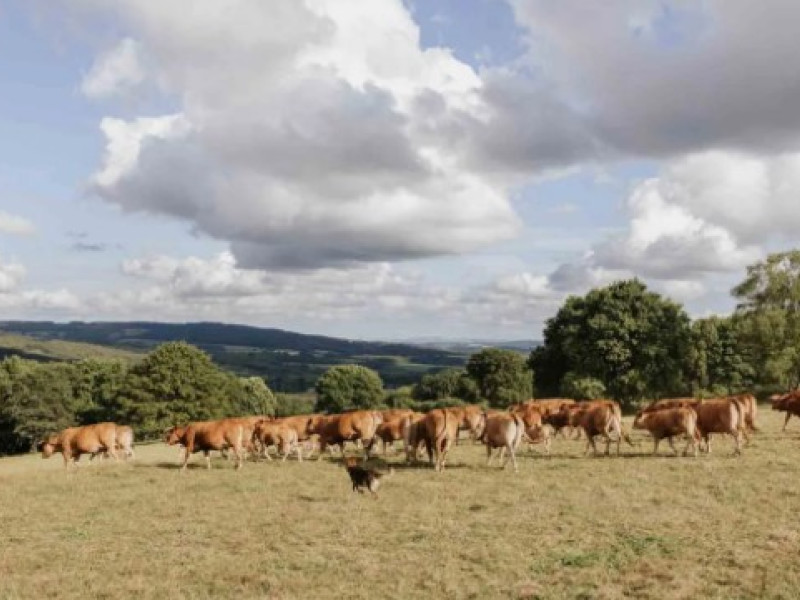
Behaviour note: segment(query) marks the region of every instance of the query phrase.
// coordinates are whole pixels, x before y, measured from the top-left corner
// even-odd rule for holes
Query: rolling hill
[[[220,365],[242,375],[256,375],[266,377],[271,388],[277,391],[296,392],[310,389],[320,374],[333,365],[348,363],[362,364],[378,371],[388,387],[416,382],[422,374],[444,368],[463,366],[469,353],[406,344],[348,340],[324,336],[301,334],[278,329],[204,322],[179,324],[146,322],[77,322],[61,323],[38,321],[2,321],[0,325],[0,332],[28,337],[28,342],[16,349],[8,348],[6,354],[14,353],[35,358],[40,356],[29,356],[37,344],[75,343],[90,344],[105,351],[122,352],[126,356],[134,356],[167,341],[182,340],[202,348]],[[41,354],[43,360],[63,360],[82,357],[52,350],[51,355]]]

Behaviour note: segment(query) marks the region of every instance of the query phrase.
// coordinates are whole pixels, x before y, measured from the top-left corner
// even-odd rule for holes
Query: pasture
[[[128,464],[89,464],[85,456],[77,473],[65,474],[60,455],[44,461],[37,455],[0,459],[0,598],[315,598],[697,598],[794,598],[800,588],[800,520],[800,424],[794,421],[781,433],[783,417],[761,406],[760,431],[740,458],[732,458],[733,441],[715,436],[714,455],[674,459],[662,443],[662,457],[651,457],[652,441],[641,432],[633,432],[638,448],[623,447],[623,458],[583,458],[583,442],[555,440],[551,458],[521,450],[519,474],[485,466],[485,449],[466,441],[453,450],[447,470],[439,475],[426,467],[403,468],[401,453],[388,456],[396,471],[383,485],[378,499],[353,493],[346,472],[337,461],[248,462],[240,473],[222,458],[207,473],[201,454],[195,455],[186,474],[178,472],[178,450],[159,444],[137,447],[137,460]]]

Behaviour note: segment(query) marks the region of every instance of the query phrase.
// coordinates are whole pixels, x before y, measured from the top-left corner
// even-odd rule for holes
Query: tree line
[[[472,355],[463,368],[451,368],[424,375],[413,385],[387,390],[376,371],[362,365],[335,365],[318,377],[313,395],[273,394],[262,377],[239,377],[218,367],[206,353],[185,342],[165,342],[132,366],[121,362],[89,359],[69,363],[36,361],[12,356],[0,362],[0,453],[27,452],[46,434],[69,426],[110,420],[133,425],[138,439],[157,439],[165,428],[177,423],[251,414],[289,415],[314,411],[333,413],[355,409],[389,407],[422,410],[462,403],[480,403],[498,409],[534,396],[585,399],[612,397],[629,409],[646,400],[677,396],[709,397],[749,391],[762,395],[800,385],[800,250],[774,254],[747,269],[746,278],[731,291],[739,303],[734,314],[691,320],[682,306],[651,291],[638,279],[619,281],[579,296],[570,296],[545,326],[543,344],[528,355],[489,347]]]

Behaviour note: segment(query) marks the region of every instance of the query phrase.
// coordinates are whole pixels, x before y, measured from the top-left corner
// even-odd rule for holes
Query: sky
[[[789,0],[624,1],[534,0],[227,0],[155,2],[150,0],[7,0],[0,3],[0,315],[5,319],[219,321],[362,339],[540,339],[544,325],[568,296],[632,276],[683,305],[693,317],[730,313],[736,305],[729,290],[744,277],[748,265],[800,243],[800,36],[796,35],[800,4]]]

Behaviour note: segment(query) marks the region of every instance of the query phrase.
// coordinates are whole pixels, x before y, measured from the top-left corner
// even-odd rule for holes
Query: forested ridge
[[[72,425],[112,420],[133,425],[139,439],[157,438],[165,428],[181,422],[250,414],[291,414],[314,411],[337,412],[366,407],[411,407],[420,410],[467,401],[497,408],[531,397],[565,396],[580,399],[611,397],[628,409],[653,399],[678,396],[711,397],[751,391],[761,398],[800,385],[800,250],[775,254],[748,268],[744,280],[731,291],[739,304],[733,315],[691,319],[680,304],[651,291],[638,279],[615,282],[581,296],[570,296],[546,325],[543,344],[527,355],[507,349],[485,348],[467,357],[424,350],[445,363],[437,372],[421,372],[404,386],[383,378],[368,361],[351,354],[345,364],[329,364],[313,373],[314,395],[273,394],[270,379],[233,373],[227,364],[217,364],[204,347],[219,329],[210,324],[206,332],[185,341],[166,341],[168,333],[187,333],[187,326],[132,323],[85,324],[17,323],[14,330],[46,337],[62,326],[82,339],[133,348],[148,327],[165,337],[158,344],[154,332],[147,335],[149,353],[83,357],[72,361],[9,356],[0,361],[0,453],[27,452],[47,433]],[[333,352],[331,338],[307,335],[305,352]],[[360,351],[374,350],[411,352],[408,346],[351,342]],[[241,343],[255,343],[253,328],[241,327]]]

